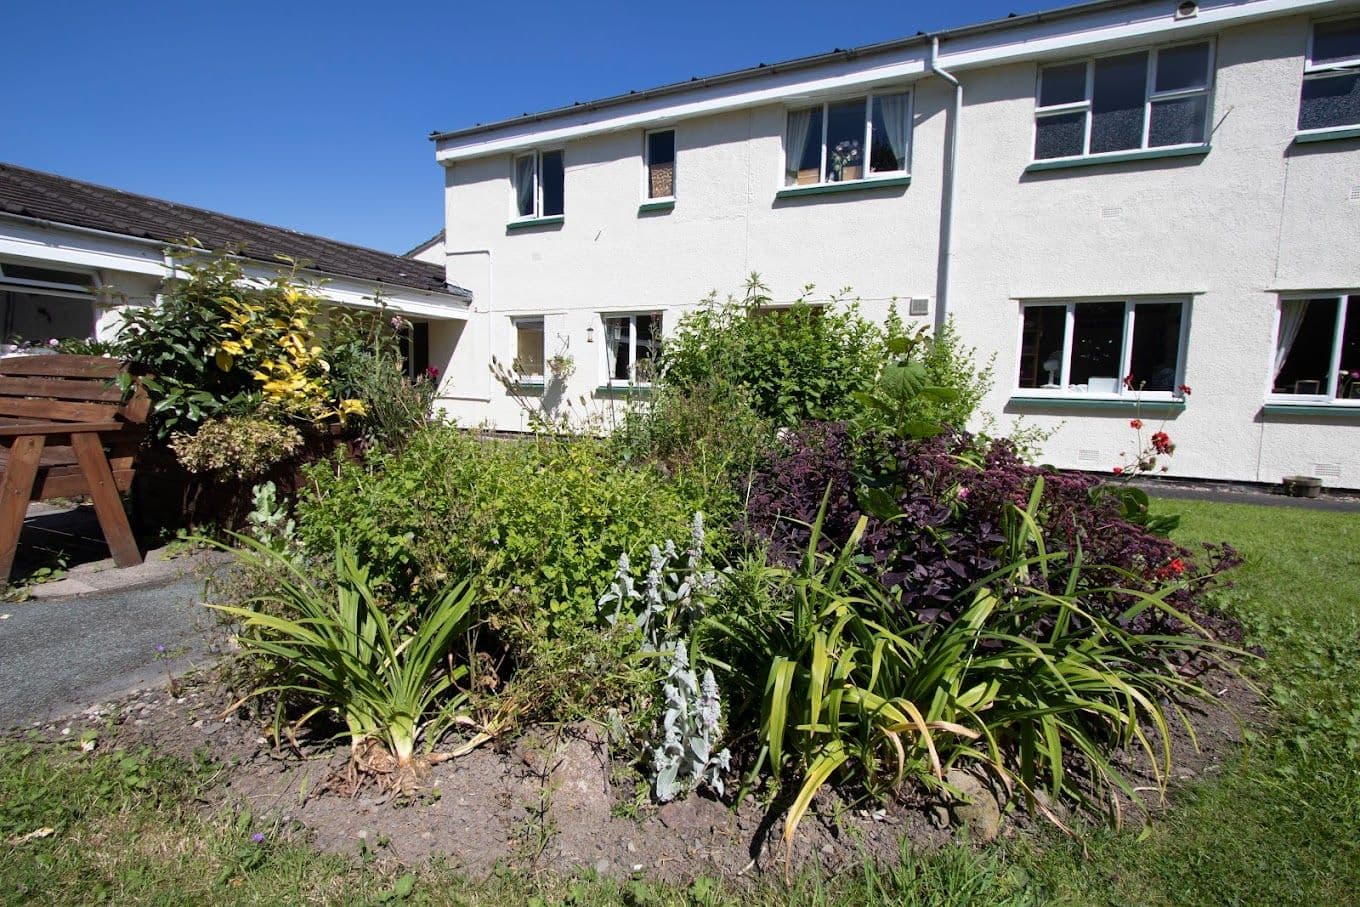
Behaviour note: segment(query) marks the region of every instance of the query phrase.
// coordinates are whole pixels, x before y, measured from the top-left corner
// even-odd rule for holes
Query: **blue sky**
[[[2,16],[5,50],[0,56],[0,160],[396,252],[412,247],[442,227],[441,178],[428,133],[748,66],[1055,6],[1062,2],[971,0],[949,4],[736,3],[695,0],[682,6],[588,2],[459,3],[345,2],[120,3],[14,0]]]

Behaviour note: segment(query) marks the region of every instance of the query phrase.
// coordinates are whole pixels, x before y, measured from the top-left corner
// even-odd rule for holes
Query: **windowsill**
[[[1202,156],[1208,154],[1211,149],[1209,144],[1164,148],[1151,148],[1076,157],[1050,159],[1034,161],[1025,168],[1026,173],[1118,163],[1181,157]]]
[[[1007,406],[1035,409],[1070,410],[1148,411],[1178,413],[1185,410],[1187,405],[1184,399],[1172,398],[1137,399],[1119,396],[1073,395],[1013,395],[1008,402]]]
[[[1261,411],[1265,415],[1306,416],[1317,416],[1332,417],[1360,421],[1360,400],[1352,402],[1348,400],[1328,403],[1319,402],[1299,403],[1273,401],[1264,404]]]
[[[652,393],[652,385],[603,385],[596,388],[594,392],[596,396],[625,396],[646,397]]]
[[[785,187],[776,192],[777,199],[878,189],[909,186],[911,179],[910,175],[872,178],[798,186]]]
[[[541,379],[517,380],[511,384],[512,391],[528,396],[543,395],[545,388],[545,382]]]
[[[1360,138],[1360,125],[1355,126],[1335,127],[1296,133],[1293,140],[1295,144],[1301,144],[1339,140]]]
[[[535,218],[528,218],[511,221],[506,226],[507,231],[556,226],[564,224],[564,215],[557,215]]]
[[[669,211],[674,209],[676,201],[674,197],[666,198],[650,199],[640,204],[638,210],[639,214],[661,212]]]

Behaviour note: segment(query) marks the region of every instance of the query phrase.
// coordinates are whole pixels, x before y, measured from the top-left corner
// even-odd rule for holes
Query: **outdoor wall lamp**
[[[586,343],[593,343],[594,334],[594,330],[593,326],[588,326],[586,333]]]

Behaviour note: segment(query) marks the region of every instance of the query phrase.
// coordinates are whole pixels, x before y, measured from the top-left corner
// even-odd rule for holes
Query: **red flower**
[[[1165,432],[1160,431],[1153,434],[1150,439],[1153,450],[1158,454],[1168,455],[1174,453],[1174,446],[1169,437]]]
[[[1183,384],[1179,386],[1179,391],[1183,396],[1187,396],[1191,395],[1192,391],[1189,385]]]
[[[1112,471],[1114,475],[1121,475],[1123,472],[1123,468],[1119,466],[1115,466]]]
[[[1131,373],[1124,377],[1123,382],[1125,389],[1133,389],[1134,385],[1133,383],[1134,379]]]
[[[436,367],[432,366],[428,366],[424,373],[426,378],[431,381],[437,381],[440,375],[440,370]]]
[[[1173,558],[1170,562],[1156,570],[1156,576],[1160,579],[1164,580],[1183,575],[1186,570],[1186,566],[1183,560],[1179,558]]]
[[[1130,419],[1130,427],[1136,430],[1142,428],[1143,424],[1142,420],[1138,418]]]

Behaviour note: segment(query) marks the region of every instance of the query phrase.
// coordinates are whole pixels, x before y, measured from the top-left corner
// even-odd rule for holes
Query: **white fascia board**
[[[960,71],[1024,60],[1050,58],[1100,52],[1107,49],[1187,39],[1216,33],[1228,27],[1253,20],[1305,13],[1341,5],[1335,0],[1209,0],[1200,3],[1195,17],[1177,20],[1172,14],[1176,3],[1138,5],[1096,12],[1082,18],[1029,24],[1014,29],[961,37],[942,45],[940,61],[943,68]]]
[[[467,320],[469,307],[465,300],[452,295],[375,283],[327,274],[323,272],[300,269],[299,275],[315,285],[317,295],[329,303],[356,308],[373,310],[379,308],[379,296],[383,308],[396,314],[436,320]],[[252,262],[242,262],[245,275],[254,280],[267,281],[276,277],[285,267]]]
[[[586,109],[553,117],[548,125],[533,123],[509,124],[502,130],[469,136],[464,139],[444,139],[437,142],[436,160],[443,164],[559,142],[590,135],[668,124],[678,120],[775,103],[797,103],[851,89],[861,89],[918,79],[927,73],[927,49],[923,46],[873,59],[871,66],[857,60],[832,64],[812,75],[805,70],[783,74],[776,72],[767,79],[744,81],[732,86],[703,87],[681,96],[649,99],[615,108],[602,117],[599,112]]]
[[[446,165],[462,160],[560,143],[590,135],[662,125],[682,119],[773,103],[795,103],[852,89],[868,89],[885,83],[918,79],[929,74],[927,46],[922,46],[831,64],[814,71],[802,70],[773,75],[757,82],[757,77],[725,85],[695,88],[693,92],[641,100],[599,112],[584,105],[580,112],[571,111],[468,136],[438,140],[435,160]],[[1086,54],[1119,47],[1193,38],[1252,20],[1357,6],[1349,0],[1204,0],[1193,18],[1175,19],[1175,0],[1101,10],[1007,27],[990,28],[953,37],[942,33],[938,64],[947,71],[965,70],[1026,60]]]
[[[86,268],[164,277],[166,272],[163,254],[159,244],[150,244],[134,238],[121,239],[113,235],[62,229],[56,226],[49,227],[33,222],[2,218],[0,222],[0,255]]]

